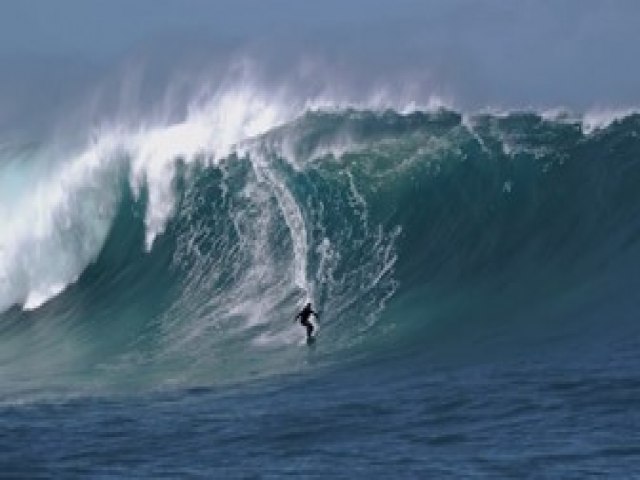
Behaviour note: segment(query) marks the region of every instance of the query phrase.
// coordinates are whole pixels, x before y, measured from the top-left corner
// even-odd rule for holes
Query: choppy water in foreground
[[[623,353],[580,359],[594,364],[567,363],[566,354],[453,368],[431,365],[427,358],[399,359],[350,366],[339,371],[316,372],[313,376],[278,378],[268,382],[227,389],[199,388],[130,397],[92,398],[2,407],[1,411],[3,472],[7,478],[65,477],[102,478],[362,478],[635,478],[640,454],[637,360],[637,343],[619,347],[633,349],[633,359],[625,359]]]

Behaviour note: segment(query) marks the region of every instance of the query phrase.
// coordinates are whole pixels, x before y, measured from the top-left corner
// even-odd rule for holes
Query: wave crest
[[[18,303],[38,310],[28,313],[13,310],[3,316],[6,322],[26,316],[50,324],[61,340],[80,327],[82,346],[62,363],[100,370],[105,383],[128,378],[133,370],[153,384],[239,378],[285,371],[303,363],[299,349],[282,349],[303,338],[292,317],[300,303],[310,298],[321,312],[322,350],[328,359],[378,338],[407,334],[415,341],[425,336],[415,334],[439,319],[484,315],[518,315],[533,305],[564,305],[560,300],[600,277],[599,266],[618,262],[636,265],[639,198],[635,187],[640,173],[640,116],[630,115],[589,133],[581,122],[547,118],[534,113],[464,116],[449,110],[403,113],[352,109],[296,113],[295,109],[277,107],[258,96],[220,97],[179,124],[103,134],[81,154],[72,157],[30,192],[24,191],[2,239],[0,308]],[[37,341],[28,345],[34,356],[60,355]],[[42,220],[33,228],[34,211]]]

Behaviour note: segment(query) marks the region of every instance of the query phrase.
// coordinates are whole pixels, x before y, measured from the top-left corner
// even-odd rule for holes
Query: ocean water
[[[448,109],[403,111],[365,108],[286,109],[234,92],[178,122],[99,128],[85,142],[2,144],[0,172],[0,473],[7,478],[362,478],[640,478],[638,281],[640,274],[640,116],[631,113],[596,124],[585,118],[525,112],[468,115]],[[308,300],[319,311],[317,343],[308,347],[294,314]]]

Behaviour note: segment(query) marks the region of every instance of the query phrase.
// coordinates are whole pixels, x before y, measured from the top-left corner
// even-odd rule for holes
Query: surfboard
[[[306,340],[307,345],[311,345],[315,343],[316,339],[315,335],[309,336]]]

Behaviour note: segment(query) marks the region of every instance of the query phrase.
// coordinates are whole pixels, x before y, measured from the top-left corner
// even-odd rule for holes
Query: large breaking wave
[[[0,175],[2,227],[0,235],[0,371],[5,391],[43,390],[92,391],[105,387],[132,388],[233,381],[344,361],[351,355],[374,355],[373,350],[428,343],[432,326],[456,322],[471,333],[486,321],[559,322],[589,308],[604,282],[616,291],[634,277],[638,264],[640,157],[640,115],[629,114],[605,125],[590,127],[582,120],[525,113],[463,115],[451,110],[400,112],[389,109],[285,109],[247,93],[222,96],[179,123],[103,129],[94,133],[90,144],[64,155],[41,146],[5,147]],[[320,312],[320,341],[313,352],[301,347],[304,331],[292,321],[297,308],[309,298]]]

